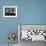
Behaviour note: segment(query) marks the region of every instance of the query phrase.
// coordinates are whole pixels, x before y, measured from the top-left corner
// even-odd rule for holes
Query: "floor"
[[[46,46],[46,42],[44,41],[35,41],[27,40],[29,41],[21,40],[20,42],[20,46]]]
[[[8,46],[8,44],[0,44],[0,46]],[[15,45],[9,45],[12,46],[18,46],[18,44],[13,44]]]
[[[12,45],[15,46],[46,46],[46,42],[44,41],[36,41],[32,42],[31,40],[25,41],[26,40],[21,40],[19,44],[20,45],[16,44]],[[8,46],[8,44],[0,44],[0,46]],[[11,45],[10,44],[10,46],[11,46]]]

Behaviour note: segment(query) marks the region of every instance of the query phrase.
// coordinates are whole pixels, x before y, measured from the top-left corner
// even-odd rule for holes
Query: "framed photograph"
[[[3,17],[17,17],[17,6],[3,6]]]
[[[21,42],[22,43],[22,41],[25,41],[26,40],[27,41],[28,40],[28,41],[31,40],[31,41],[46,41],[46,25],[45,24],[20,24],[18,25],[18,42]],[[24,42],[23,43],[24,43]]]

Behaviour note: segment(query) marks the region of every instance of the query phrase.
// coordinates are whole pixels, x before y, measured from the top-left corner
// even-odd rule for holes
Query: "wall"
[[[11,5],[16,6],[18,5],[18,1],[16,0],[0,0],[0,44],[7,44],[9,42],[8,37],[9,33],[12,32],[16,32],[16,36],[18,34],[17,31],[18,33],[17,28],[18,18],[7,18],[3,17],[3,6],[13,6]],[[17,38],[18,39],[17,37],[15,42],[18,43],[18,42]]]
[[[20,24],[46,24],[46,0],[0,0],[0,44],[7,44],[8,42],[7,35],[8,37],[9,32],[12,32],[10,31],[15,32],[16,32],[17,35],[18,30],[17,29],[17,25]],[[4,18],[3,15],[3,6],[7,6],[8,5],[12,5],[10,6],[15,5],[19,6],[18,7],[18,12],[17,13],[18,17],[16,18]],[[16,44],[18,42],[16,39]]]
[[[25,24],[46,24],[45,18],[46,20],[46,0],[21,0],[20,3],[20,16],[22,16],[18,19],[20,19],[20,23]]]
[[[22,25],[20,26],[21,30],[28,30],[26,29],[31,30],[43,30],[44,31],[45,30],[46,32],[46,25]]]

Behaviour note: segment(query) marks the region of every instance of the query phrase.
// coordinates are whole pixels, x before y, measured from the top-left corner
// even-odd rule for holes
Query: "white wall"
[[[46,30],[46,25],[21,25],[21,29],[25,30],[30,29],[36,30],[34,29]]]

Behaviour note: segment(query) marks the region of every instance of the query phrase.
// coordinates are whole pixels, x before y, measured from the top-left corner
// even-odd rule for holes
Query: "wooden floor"
[[[46,46],[46,42],[42,41],[36,41],[32,42],[31,40],[25,41],[27,40],[23,41],[25,40],[21,40],[19,46]]]
[[[26,40],[21,40],[19,44],[12,45],[15,46],[46,46],[46,42],[41,41],[37,41],[33,42],[31,40],[25,41]],[[0,46],[8,46],[8,44],[0,44]],[[11,46],[11,45],[10,44],[10,46]]]

